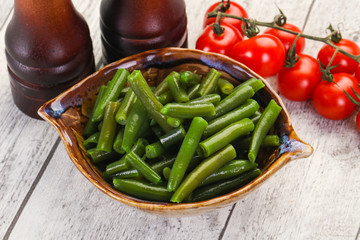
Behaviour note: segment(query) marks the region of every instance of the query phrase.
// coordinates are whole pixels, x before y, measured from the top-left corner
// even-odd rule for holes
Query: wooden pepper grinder
[[[75,9],[71,0],[15,0],[14,5],[14,12],[12,19],[7,28],[5,36],[5,48],[12,93],[14,101],[18,108],[29,116],[36,118],[40,118],[37,113],[38,108],[45,102],[56,96],[90,74],[95,71],[92,43],[89,31],[87,24],[83,18]]]
[[[130,55],[136,54],[147,50],[168,47],[187,47],[187,20],[185,4],[184,0],[102,0],[100,8],[100,20],[101,36],[103,53],[106,63],[109,63]]]

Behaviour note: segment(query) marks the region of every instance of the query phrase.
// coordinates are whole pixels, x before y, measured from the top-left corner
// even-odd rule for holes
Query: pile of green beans
[[[94,104],[93,111],[83,132],[84,140],[83,145],[87,155],[103,175],[104,179],[120,192],[143,200],[160,202],[183,203],[207,200],[233,191],[249,183],[261,174],[258,156],[262,148],[277,148],[280,144],[274,125],[282,108],[272,99],[263,109],[253,97],[264,85],[261,80],[252,78],[237,86],[222,77],[219,71],[212,69],[204,76],[190,71],[172,72],[155,88],[150,87],[140,71],[136,70],[130,73],[124,69],[118,69],[113,78],[101,88]]]

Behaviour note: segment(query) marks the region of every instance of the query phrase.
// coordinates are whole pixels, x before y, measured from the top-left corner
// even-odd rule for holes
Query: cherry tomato
[[[316,59],[308,55],[303,54],[299,54],[299,60],[294,66],[290,68],[282,67],[278,74],[277,79],[278,88],[281,94],[286,98],[293,101],[305,101],[310,99],[314,90],[316,86],[320,83],[322,74],[320,68]]]
[[[360,111],[359,111],[356,118],[356,123],[358,131],[360,132]]]
[[[248,15],[244,8],[240,5],[233,1],[232,0],[229,9],[225,11],[225,13],[239,16],[243,16],[244,18],[248,18]],[[239,30],[243,37],[243,34],[244,36],[242,29],[242,21],[237,19],[231,18],[222,18],[220,24],[225,23],[233,25],[233,26]],[[215,3],[209,7],[205,14],[203,28],[214,23],[216,20],[216,18],[207,18],[208,13],[209,13],[215,9],[216,7],[220,2],[216,2],[218,3]]]
[[[354,76],[347,73],[337,73],[333,75],[333,79],[337,84],[326,82],[328,81],[323,81],[319,84],[318,84],[313,93],[313,104],[317,112],[324,117],[333,120],[339,120],[344,119],[348,117],[354,112],[356,105],[350,101],[346,95],[343,91],[344,90],[356,99],[355,95],[351,89],[351,87],[360,94],[360,90],[358,86],[357,80]]]
[[[355,76],[359,82],[360,85],[360,68],[359,66],[355,72]]]
[[[231,25],[230,25],[224,23],[220,26],[224,28],[224,32],[219,36],[212,31],[212,24],[206,27],[203,32],[197,40],[195,48],[201,50],[209,52],[213,52],[223,54],[228,56],[232,48],[237,42],[241,41],[243,37],[237,29]]]
[[[285,50],[283,45],[281,41],[276,37],[272,35],[268,34],[261,34],[263,35],[258,35],[249,39],[241,41],[234,45],[230,55],[232,58],[242,63],[263,77],[268,77],[274,75],[279,72],[284,62],[285,58]]]
[[[330,73],[337,73],[342,72],[352,74],[356,71],[359,65],[356,61],[346,56],[341,53],[337,53],[332,63],[332,66],[339,65],[330,71],[332,72]],[[335,44],[337,46],[341,48],[347,52],[350,53],[354,55],[359,55],[360,53],[360,49],[358,45],[354,42],[350,40],[346,39],[342,39],[341,41]],[[320,50],[317,57],[320,62],[326,66],[327,66],[331,59],[335,51],[335,49],[328,45],[324,45]]]
[[[264,33],[271,34],[279,38],[281,42],[282,42],[284,46],[286,52],[290,48],[294,41],[296,37],[296,35],[279,30],[271,28],[267,28]],[[304,50],[305,46],[305,39],[301,37],[297,39],[296,45],[296,50],[295,48],[296,55],[300,53]],[[285,23],[282,27],[289,30],[296,32],[302,33],[302,32],[299,28],[294,25],[287,23]]]

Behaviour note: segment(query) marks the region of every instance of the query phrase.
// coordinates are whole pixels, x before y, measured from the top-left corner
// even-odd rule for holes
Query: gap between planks
[[[310,5],[309,8],[309,9],[305,18],[304,23],[302,29],[303,32],[304,30],[305,29],[310,15],[312,11],[312,9],[316,1],[317,0],[313,0]]]
[[[5,25],[6,27],[9,20],[10,16],[12,16],[13,11],[13,7],[12,7],[9,12],[4,21],[1,25],[0,28],[0,32],[2,30]]]
[[[229,221],[235,208],[236,204],[235,202],[232,207],[227,218],[224,226],[219,236],[218,240],[222,240],[223,237],[227,228]]]

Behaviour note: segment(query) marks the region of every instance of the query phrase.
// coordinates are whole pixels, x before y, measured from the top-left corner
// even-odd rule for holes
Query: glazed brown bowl
[[[149,212],[173,215],[196,214],[200,212],[209,211],[233,203],[252,191],[292,159],[307,157],[313,152],[312,147],[300,140],[294,130],[288,113],[280,98],[266,81],[242,64],[225,56],[196,50],[173,48],[148,51],[140,54],[128,57],[108,65],[83,80],[68,90],[43,105],[38,112],[40,116],[51,124],[57,129],[71,159],[84,176],[99,189],[111,197],[123,203]],[[253,181],[237,190],[215,198],[199,202],[177,204],[153,202],[138,199],[122,193],[116,190],[102,178],[101,174],[86,155],[82,145],[83,139],[82,132],[87,121],[84,111],[93,102],[95,95],[103,84],[110,80],[118,68],[125,68],[130,72],[136,69],[141,70],[151,85],[156,85],[168,74],[172,71],[189,70],[205,75],[212,67],[221,72],[223,78],[227,79],[236,85],[252,77],[262,79],[266,87],[256,93],[255,98],[263,108],[272,98],[283,108],[275,124],[276,133],[280,136],[281,144],[276,150],[262,152],[258,161],[262,174]]]

